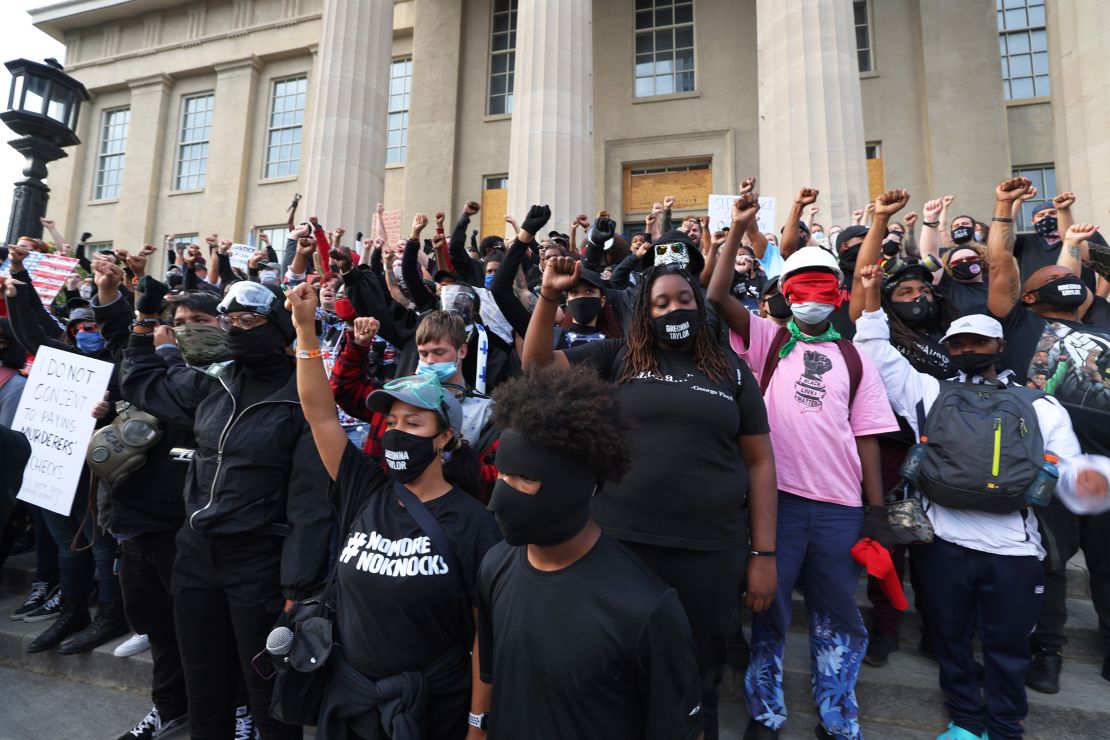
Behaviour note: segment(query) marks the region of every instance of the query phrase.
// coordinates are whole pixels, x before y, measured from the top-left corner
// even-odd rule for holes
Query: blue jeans
[[[99,589],[98,601],[103,602],[117,601],[123,598],[117,578],[113,571],[118,544],[112,535],[98,531],[94,516],[84,517],[87,505],[87,490],[80,484],[70,513],[67,517],[45,509],[40,509],[44,521],[57,547],[61,595],[69,597],[87,597],[92,589],[93,565],[95,561]],[[76,543],[78,548],[85,548],[92,541],[92,550],[72,551],[71,545],[84,519],[84,526]]]
[[[752,718],[778,731],[786,722],[787,712],[783,688],[783,657],[786,633],[791,617],[791,595],[796,583],[801,582],[809,622],[813,694],[824,729],[839,738],[862,738],[854,690],[862,657],[866,654],[868,634],[854,597],[861,570],[849,551],[859,539],[864,517],[863,508],[816,501],[779,491],[776,546],[778,587],[776,601],[768,610],[754,614],[752,632],[752,658],[745,677],[745,691]]]

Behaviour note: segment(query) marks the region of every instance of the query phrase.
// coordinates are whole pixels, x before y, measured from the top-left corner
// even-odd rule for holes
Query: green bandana
[[[790,337],[784,344],[778,353],[779,358],[785,357],[794,347],[799,340],[805,343],[828,342],[834,342],[842,338],[841,337],[830,321],[825,331],[819,335],[811,336],[804,334],[797,326],[793,318],[787,322],[787,328],[790,333]]]

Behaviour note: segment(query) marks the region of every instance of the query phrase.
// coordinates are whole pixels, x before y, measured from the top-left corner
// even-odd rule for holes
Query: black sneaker
[[[1030,688],[1041,693],[1054,694],[1059,692],[1059,677],[1062,666],[1062,657],[1058,649],[1047,647],[1037,647],[1034,651],[1033,662],[1026,676],[1026,685]]]
[[[130,628],[124,615],[122,599],[109,602],[101,602],[95,617],[88,626],[59,645],[57,654],[64,655],[72,655],[90,651],[107,642],[122,636],[130,632]]]
[[[32,653],[42,652],[55,647],[69,636],[84,630],[89,624],[91,620],[87,606],[84,602],[84,597],[69,597],[61,596],[60,601],[60,612],[52,625],[44,632],[36,637],[27,647],[27,652]],[[24,621],[32,621],[26,617]]]
[[[876,632],[872,632],[870,636],[866,654],[863,659],[865,663],[875,667],[881,667],[886,665],[889,661],[889,653],[898,650],[898,639],[897,635],[890,635]]]
[[[149,713],[130,731],[120,736],[117,740],[132,740],[136,738],[148,740],[159,737],[176,729],[184,724],[187,720],[187,715],[167,720],[162,719],[157,707],[153,707]]]
[[[259,735],[254,725],[252,716],[247,705],[243,705],[236,708],[236,723],[235,740],[255,740]]]
[[[15,610],[11,615],[12,620],[20,621],[24,620],[30,615],[38,610],[53,598],[55,599],[54,609],[50,616],[44,617],[46,619],[57,617],[57,594],[60,586],[44,581],[34,581],[32,586],[30,594],[20,607]]]

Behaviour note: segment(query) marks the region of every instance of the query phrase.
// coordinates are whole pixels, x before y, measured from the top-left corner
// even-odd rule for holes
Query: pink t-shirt
[[[849,372],[839,348],[834,342],[799,343],[778,363],[765,396],[776,466],[779,489],[806,498],[850,506],[863,506],[862,469],[854,437],[896,431],[898,426],[881,379],[869,358],[860,352],[863,373],[849,414]],[[746,359],[759,380],[771,344],[780,327],[774,322],[752,315]],[[743,339],[730,332],[730,343],[737,353],[745,350]]]

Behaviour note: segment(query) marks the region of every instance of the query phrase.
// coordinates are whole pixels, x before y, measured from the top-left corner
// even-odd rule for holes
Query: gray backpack
[[[915,483],[916,488],[934,503],[947,507],[995,513],[1010,513],[1026,508],[1024,494],[1040,470],[1045,450],[1033,402],[1046,394],[1024,387],[1006,385],[1002,380],[977,384],[942,381],[940,393],[925,419],[923,403],[917,403],[918,426],[925,452]]]

